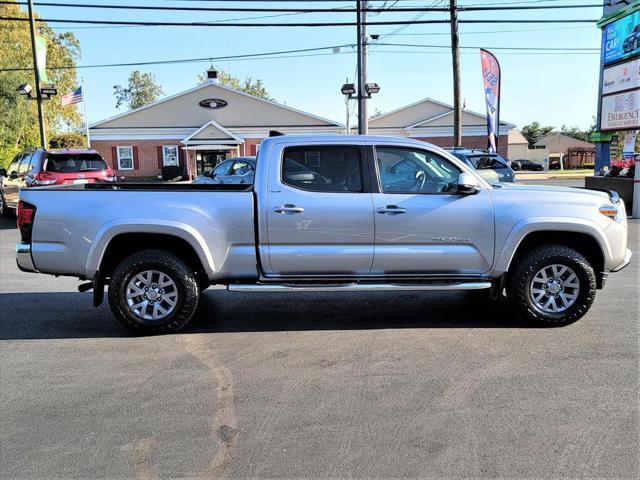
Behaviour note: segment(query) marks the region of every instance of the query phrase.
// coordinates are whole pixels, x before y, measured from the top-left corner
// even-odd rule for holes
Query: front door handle
[[[395,205],[386,205],[388,206],[378,208],[376,211],[381,214],[387,214],[394,215],[407,213],[405,208],[398,207]]]
[[[292,204],[285,204],[274,208],[274,212],[277,213],[288,215],[290,215],[304,212],[304,208],[302,207],[298,207]]]

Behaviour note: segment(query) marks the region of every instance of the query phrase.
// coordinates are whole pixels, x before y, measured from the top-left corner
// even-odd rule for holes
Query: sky
[[[485,112],[478,46],[492,50],[500,62],[502,69],[501,119],[521,126],[536,120],[559,129],[563,125],[587,129],[596,113],[599,67],[599,52],[543,53],[501,50],[497,47],[600,48],[600,32],[594,24],[460,24],[462,92],[467,110]],[[82,52],[78,65],[224,56],[355,43],[355,27],[279,27],[259,28],[237,27],[112,27],[50,24],[58,31],[72,31],[80,41]],[[401,29],[397,26],[369,26],[369,33],[381,35],[380,43],[416,44],[440,46],[445,48],[371,46],[369,61],[369,81],[378,83],[382,89],[369,103],[370,111],[389,111],[428,97],[447,103],[453,102],[452,74],[449,25],[415,24]],[[261,78],[273,99],[289,106],[345,123],[345,103],[339,89],[347,78],[353,82],[356,65],[355,48],[346,47],[335,53],[327,49],[311,56],[212,62],[215,66],[236,76]],[[196,86],[198,74],[206,70],[212,61],[157,66],[93,68],[77,70],[84,81],[89,123],[123,112],[115,108],[113,85],[126,85],[128,75],[135,69],[153,73],[167,96]],[[256,18],[277,14],[244,12],[166,12],[68,8],[36,6],[36,11],[42,18],[218,22],[241,18],[256,22],[300,22],[355,21],[354,13],[306,13],[267,18]],[[567,10],[468,12],[459,14],[459,19],[600,19],[602,8],[576,8]],[[179,0],[84,0],[76,3],[182,6],[308,7],[311,2],[218,2]],[[593,4],[599,2],[585,0],[494,0],[458,0],[459,5]],[[383,13],[371,16],[370,20],[411,20],[418,13]],[[445,5],[449,2],[400,0],[396,7]],[[321,7],[354,7],[354,1],[312,2]],[[421,19],[447,19],[448,13],[425,14]],[[372,6],[391,6],[395,1],[373,1]]]

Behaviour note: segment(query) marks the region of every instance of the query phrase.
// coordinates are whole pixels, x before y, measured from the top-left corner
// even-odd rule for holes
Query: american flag
[[[60,97],[62,105],[71,105],[79,103],[83,101],[82,87],[78,87],[75,91],[71,93],[65,94]]]

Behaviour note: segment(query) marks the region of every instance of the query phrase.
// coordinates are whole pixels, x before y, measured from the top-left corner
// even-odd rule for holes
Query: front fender
[[[606,264],[612,257],[611,249],[604,232],[597,224],[587,219],[567,217],[531,217],[519,221],[510,231],[497,256],[494,271],[499,274],[503,273],[507,271],[519,246],[526,236],[532,233],[546,231],[571,232],[586,234],[594,238],[597,242],[602,252]]]
[[[215,271],[215,266],[210,252],[204,239],[198,231],[190,225],[178,221],[140,218],[118,218],[105,223],[98,231],[93,242],[88,255],[85,268],[87,278],[91,279],[100,266],[105,252],[112,239],[118,235],[128,233],[152,233],[170,235],[183,239],[190,244],[198,256],[208,275]]]

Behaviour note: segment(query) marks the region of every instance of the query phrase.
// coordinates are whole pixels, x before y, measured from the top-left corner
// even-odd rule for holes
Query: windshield
[[[47,159],[45,171],[55,173],[69,173],[93,171],[100,171],[109,168],[100,155],[89,153],[79,153],[77,154],[49,154]]]

